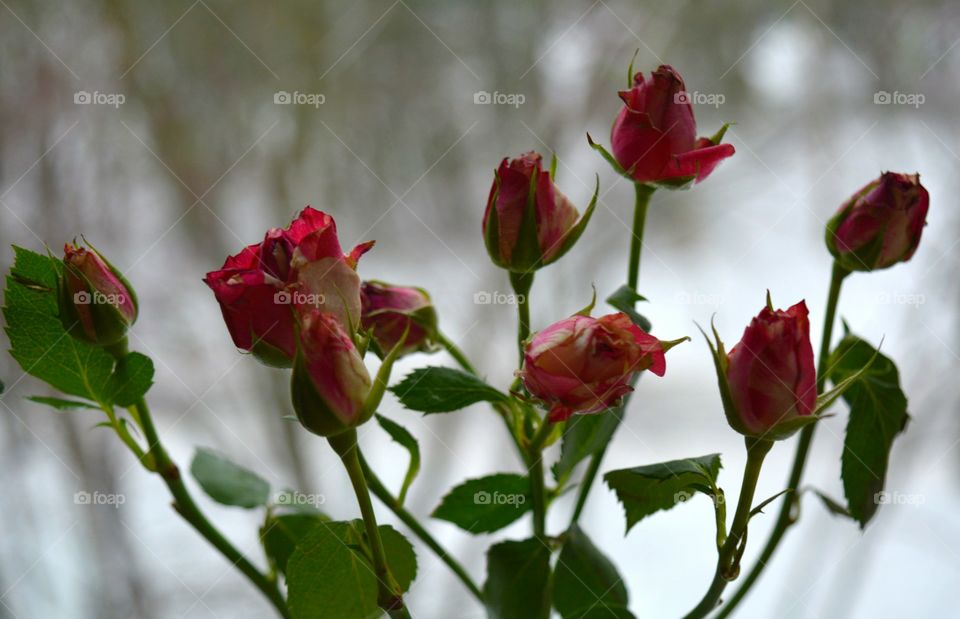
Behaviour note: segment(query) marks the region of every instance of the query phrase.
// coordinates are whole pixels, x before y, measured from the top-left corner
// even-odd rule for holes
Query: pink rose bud
[[[705,179],[721,161],[735,154],[733,145],[720,143],[724,129],[712,138],[697,138],[695,120],[689,94],[679,73],[668,65],[662,65],[646,80],[641,72],[635,75],[633,88],[618,93],[625,105],[614,122],[611,135],[612,151],[617,162],[636,182],[665,182],[671,185],[684,184],[692,180],[699,182]]]
[[[665,351],[678,342],[662,342],[637,327],[625,313],[617,313],[595,318],[579,314],[557,322],[534,335],[526,347],[524,363],[520,375],[528,391],[549,407],[549,419],[554,422],[564,421],[574,414],[596,413],[616,405],[622,396],[632,391],[629,381],[632,375],[648,369],[658,376],[663,376],[665,369]]]
[[[298,418],[306,429],[321,436],[329,437],[358,426],[368,420],[373,411],[364,411],[364,404],[371,390],[371,378],[353,341],[335,314],[314,309],[302,315],[300,337],[301,343],[292,374],[292,402]]]
[[[728,421],[734,429],[744,435],[774,440],[788,437],[802,425],[803,421],[814,413],[817,398],[816,375],[809,331],[808,312],[805,302],[802,301],[785,311],[765,307],[751,322],[740,341],[726,356],[726,377],[733,411],[728,411]]]
[[[122,275],[93,248],[67,243],[64,248],[64,268],[59,287],[59,312],[64,328],[75,338],[101,346],[116,344],[124,337],[128,329],[136,320],[138,312],[137,300],[132,288]]]
[[[844,204],[827,224],[826,233],[827,247],[840,265],[850,271],[868,271],[885,268],[910,259],[919,245],[929,205],[929,193],[920,183],[918,174],[912,175],[886,172],[855,194]]]
[[[569,250],[579,237],[589,220],[596,202],[596,195],[582,218],[578,221],[579,212],[554,184],[550,172],[542,170],[542,156],[532,151],[514,159],[504,158],[495,174],[483,220],[483,230],[487,250],[496,265],[514,272],[528,272],[550,264]]]
[[[397,345],[407,332],[407,337],[400,355],[418,351],[429,351],[436,339],[437,327],[437,317],[435,309],[427,292],[421,288],[392,286],[381,282],[369,281],[363,283],[361,288],[362,328],[371,332],[374,344],[380,357],[385,356]]]
[[[354,328],[359,327],[360,311],[360,280],[355,270],[358,258],[372,246],[372,242],[360,245],[347,255],[343,254],[337,236],[334,219],[325,213],[307,206],[286,229],[270,229],[262,243],[250,245],[238,254],[228,257],[221,270],[208,273],[204,281],[214,291],[235,346],[249,352],[266,364],[279,367],[290,367],[296,352],[295,314],[315,308],[334,313],[344,325]]]

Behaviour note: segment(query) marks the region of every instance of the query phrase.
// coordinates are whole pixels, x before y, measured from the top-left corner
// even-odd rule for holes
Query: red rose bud
[[[295,310],[304,311],[315,308],[334,313],[345,325],[358,326],[360,317],[359,278],[355,271],[357,260],[373,243],[367,243],[359,246],[345,256],[338,241],[334,219],[325,213],[307,206],[286,229],[270,229],[262,243],[250,245],[238,254],[228,257],[221,270],[208,273],[204,281],[214,291],[235,346],[250,353],[266,364],[279,367],[290,367],[296,352]]]
[[[385,356],[399,343],[406,332],[407,336],[399,355],[406,354],[417,351],[429,351],[436,339],[437,325],[437,317],[435,309],[427,292],[420,288],[392,286],[381,282],[369,281],[363,283],[361,289],[362,316],[361,323],[363,328],[371,333],[375,347],[380,357]]]
[[[138,312],[137,300],[132,288],[122,275],[93,248],[67,243],[64,248],[64,267],[59,286],[59,314],[64,327],[73,337],[96,345],[105,346],[116,344],[124,337],[128,329],[136,320]]]
[[[910,259],[919,245],[929,205],[929,193],[920,183],[918,174],[912,175],[886,172],[856,193],[844,204],[827,224],[826,241],[828,249],[842,267],[850,271],[868,271],[885,268]]]
[[[670,185],[684,184],[693,180],[697,182],[704,180],[722,160],[736,153],[732,144],[720,144],[725,128],[712,138],[697,138],[694,114],[682,77],[670,65],[661,65],[647,80],[641,72],[635,75],[633,88],[618,93],[625,105],[614,122],[611,134],[613,156],[621,167],[637,182],[665,182]]]
[[[585,229],[596,203],[596,193],[583,217],[578,220],[579,212],[554,184],[551,173],[542,169],[542,157],[532,151],[514,159],[504,158],[495,174],[483,220],[483,230],[487,250],[496,265],[514,272],[528,272],[550,264],[569,250]]]
[[[784,311],[765,307],[751,322],[740,341],[726,357],[725,374],[732,406],[727,412],[730,425],[741,434],[773,440],[786,438],[807,422],[812,421],[817,399],[816,374],[809,331],[808,312],[805,302],[801,302]]]
[[[329,437],[360,425],[372,416],[372,411],[365,411],[364,404],[371,390],[371,378],[355,345],[335,314],[314,309],[304,314],[301,321],[300,345],[292,376],[292,400],[298,419],[306,429],[321,436]]]
[[[634,373],[648,370],[661,377],[665,371],[665,351],[679,342],[662,342],[640,329],[623,312],[595,318],[579,314],[557,322],[534,335],[526,347],[523,366],[520,375],[528,391],[550,407],[549,419],[554,422],[562,421],[574,414],[596,413],[616,405],[622,396],[633,390],[628,381]]]

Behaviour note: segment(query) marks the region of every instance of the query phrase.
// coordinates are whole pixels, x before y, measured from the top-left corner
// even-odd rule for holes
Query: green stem
[[[641,183],[635,183],[635,203],[628,269],[627,285],[636,291],[638,285],[641,254],[645,224],[648,206],[655,187]]]
[[[530,320],[529,295],[534,279],[534,272],[511,272],[509,274],[511,284],[515,293],[518,312],[518,334],[517,338],[519,351],[519,361],[521,368],[524,360],[524,351],[525,343],[530,334]]]
[[[466,571],[430,534],[411,513],[406,510],[379,479],[369,466],[361,454],[360,463],[371,492],[406,525],[428,547],[448,566],[477,600],[483,602],[482,592]]]
[[[798,492],[792,492],[784,500],[771,533],[755,564],[739,587],[718,615],[716,619],[721,619],[730,615],[751,589],[772,557],[788,528],[796,522],[796,512],[799,506],[800,497]],[[825,314],[825,320],[821,342],[816,383],[818,395],[824,391],[827,375],[827,361],[829,357],[833,328],[843,280],[851,273],[835,262],[833,266]],[[811,445],[816,424],[811,424],[801,430],[796,452],[788,483],[787,488],[795,490],[799,487]]]
[[[636,291],[639,281],[639,274],[645,222],[649,204],[656,187],[640,183],[635,183],[635,200],[632,232],[628,265],[627,285]],[[598,473],[610,441],[608,441],[592,456],[580,486],[573,514],[571,520],[571,526],[578,522],[586,503],[590,491]],[[623,398],[621,405],[615,411],[606,413],[623,416],[630,398],[629,394]]]
[[[528,449],[529,466],[528,470],[533,506],[534,536],[541,539],[546,535],[546,507],[545,484],[543,461],[543,445],[553,429],[553,424],[548,418],[544,418],[537,432],[531,440]]]
[[[736,578],[739,568],[737,558],[742,550],[741,546],[745,541],[747,528],[757,483],[764,459],[773,444],[771,441],[746,437],[747,457],[740,494],[730,533],[720,550],[714,578],[707,592],[695,608],[684,619],[699,619],[707,616],[718,604],[720,597],[728,582]]]
[[[172,461],[161,443],[145,400],[141,398],[134,406],[148,445],[148,452],[151,457],[157,473],[161,476],[174,498],[173,505],[177,512],[220,552],[228,561],[237,567],[271,602],[280,616],[286,618],[290,616],[285,601],[276,584],[263,574],[210,523],[193,500],[182,479],[177,465]]]
[[[355,428],[327,438],[328,442],[340,457],[352,484],[364,523],[371,552],[375,572],[378,582],[378,604],[392,616],[402,617],[409,616],[404,606],[401,590],[389,569],[377,522],[360,459],[360,452]]]

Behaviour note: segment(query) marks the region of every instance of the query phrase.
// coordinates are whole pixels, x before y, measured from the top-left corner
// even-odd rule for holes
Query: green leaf
[[[830,378],[837,385],[849,377],[862,373],[842,396],[850,408],[850,417],[846,430],[841,472],[849,512],[864,528],[874,515],[881,501],[890,452],[894,438],[905,429],[909,416],[907,412],[907,399],[900,387],[898,371],[893,361],[876,350],[867,342],[854,335],[847,335],[829,358]]]
[[[384,548],[389,569],[403,592],[408,591],[417,574],[418,567],[416,555],[412,545],[406,537],[389,525],[380,525],[378,528]],[[355,527],[363,528],[363,520],[355,520]]]
[[[482,533],[496,531],[512,523],[528,511],[531,505],[530,488],[527,477],[516,474],[497,474],[490,476],[466,481],[449,492],[434,511],[432,516],[455,524],[471,533]]]
[[[677,460],[608,472],[604,477],[605,481],[616,493],[625,510],[628,532],[634,524],[657,511],[670,509],[678,503],[685,502],[697,491],[713,497],[717,492],[716,479],[721,465],[720,454],[711,454],[699,457]]]
[[[250,508],[266,505],[269,499],[270,486],[267,481],[248,469],[234,463],[221,453],[209,448],[198,448],[190,467],[191,473],[208,495],[217,502],[226,505]]]
[[[15,246],[15,263],[6,281],[4,315],[6,323],[5,328],[11,343],[11,354],[24,371],[48,383],[61,392],[97,401],[104,401],[103,393],[109,381],[115,360],[101,349],[75,340],[67,334],[60,322],[55,292],[58,269],[56,260]]]
[[[645,297],[637,293],[634,289],[627,285],[623,285],[606,299],[607,303],[616,309],[628,315],[632,322],[648,333],[651,329],[651,325],[650,321],[635,310],[635,304],[639,301],[646,301]]]
[[[266,553],[271,559],[281,573],[286,573],[287,564],[296,547],[316,526],[329,521],[328,517],[322,514],[292,513],[269,517],[261,530],[261,539]]]
[[[568,532],[555,569],[553,585],[553,604],[564,619],[582,619],[595,613],[599,616],[610,614],[597,611],[613,608],[621,611],[613,611],[614,616],[633,617],[629,612],[625,615],[616,613],[625,610],[628,604],[628,594],[625,584],[611,561],[598,549],[578,526],[574,525]]]
[[[550,612],[549,589],[551,552],[544,542],[532,538],[521,541],[507,541],[492,546],[487,553],[487,579],[484,585],[484,597],[489,619],[547,619]]]
[[[399,494],[397,500],[401,506],[404,502],[407,491],[419,472],[421,460],[419,446],[418,442],[414,436],[401,425],[379,414],[376,414],[377,421],[380,425],[391,437],[396,442],[405,448],[410,453],[410,460],[406,474]]]
[[[448,412],[461,409],[480,401],[498,402],[507,400],[508,396],[490,386],[476,376],[456,369],[432,366],[415,370],[404,378],[400,383],[390,388],[406,408],[426,413]]]
[[[28,396],[27,399],[36,403],[46,405],[60,411],[80,409],[90,409],[101,410],[98,405],[88,402],[53,397],[39,396]]]
[[[363,520],[332,522],[318,521],[295,540],[295,548],[286,563],[290,610],[295,619],[321,617],[330,619],[380,616],[377,606],[377,583]],[[388,525],[378,527],[389,569],[403,592],[408,590],[417,573],[417,560],[412,546],[404,536]],[[279,549],[281,553],[289,550],[289,540],[281,539]]]
[[[564,430],[560,456],[557,462],[553,465],[552,470],[555,480],[559,483],[566,480],[578,463],[591,456],[608,443],[620,423],[620,409],[615,409],[596,414],[584,415],[575,415],[567,421]]]
[[[46,382],[61,392],[108,405],[113,404],[125,406],[133,403],[146,392],[152,380],[153,368],[148,358],[138,353],[131,354],[115,372],[115,359],[101,348],[76,340],[65,331],[59,317],[56,290],[61,264],[57,259],[15,246],[15,263],[6,279],[4,315],[6,331],[11,343],[11,354],[24,371]]]
[[[357,534],[351,522],[333,522],[314,527],[297,545],[287,564],[288,604],[293,619],[353,619],[378,617],[380,613],[377,604],[378,585],[374,571],[365,557],[351,548],[348,542],[355,542]]]
[[[137,352],[131,352],[117,364],[105,395],[109,401],[119,406],[132,406],[144,396],[152,384],[154,372],[153,362],[149,357]]]

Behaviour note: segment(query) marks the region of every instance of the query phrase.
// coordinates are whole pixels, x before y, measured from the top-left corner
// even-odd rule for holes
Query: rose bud
[[[662,65],[646,80],[640,71],[635,75],[632,88],[618,93],[625,105],[614,122],[611,134],[611,145],[614,158],[627,174],[637,182],[661,182],[669,186],[681,186],[693,181],[699,182],[705,179],[721,161],[735,154],[733,145],[720,143],[727,126],[710,138],[697,138],[694,114],[682,76],[668,65]]]
[[[553,324],[533,336],[525,349],[523,368],[519,374],[529,392],[549,407],[549,419],[553,422],[563,421],[574,414],[596,413],[616,405],[620,398],[631,391],[630,378],[634,374],[648,369],[658,376],[663,376],[665,369],[665,351],[681,341],[663,342],[641,330],[622,312],[596,318],[582,315],[576,315]]]
[[[346,325],[358,326],[360,317],[359,278],[355,271],[357,260],[373,243],[361,244],[348,255],[343,254],[337,237],[334,219],[325,213],[307,206],[286,229],[270,229],[262,243],[250,245],[238,254],[228,257],[221,270],[208,273],[204,280],[214,292],[235,345],[268,365],[279,367],[290,367],[296,352],[295,323],[295,310],[306,311],[314,307],[332,312]]]
[[[774,310],[768,305],[751,322],[740,341],[726,357],[725,372],[731,406],[727,413],[729,423],[738,432],[745,435],[773,440],[785,438],[807,423],[816,420],[814,413],[817,401],[816,374],[809,331],[808,312],[805,302],[801,301],[787,310]]]
[[[436,339],[437,327],[437,317],[435,309],[427,292],[421,288],[392,286],[381,282],[369,281],[362,283],[361,292],[362,316],[361,322],[363,329],[370,332],[378,355],[382,357],[390,352],[401,340],[406,332],[407,337],[399,354],[431,350]]]
[[[334,314],[314,309],[305,313],[301,320],[300,343],[291,379],[292,402],[299,421],[308,430],[321,436],[329,437],[360,425],[369,419],[373,411],[366,411],[364,405],[371,390],[371,378],[351,337]]]
[[[59,315],[64,328],[75,338],[100,346],[108,346],[118,343],[125,335],[128,329],[136,320],[138,312],[137,300],[132,288],[122,275],[91,246],[85,248],[68,242],[64,247],[63,272],[59,285]]]
[[[912,175],[886,172],[851,197],[838,211],[828,223],[826,229],[826,241],[828,249],[840,265],[849,271],[868,271],[885,268],[910,259],[919,245],[929,204],[929,193],[920,183],[918,174]]]
[[[554,184],[551,172],[542,170],[542,157],[532,151],[514,159],[504,158],[495,173],[482,224],[486,248],[495,264],[513,272],[526,273],[552,263],[568,251],[583,232],[594,210],[597,197],[596,192],[583,217],[578,220],[579,212]]]

